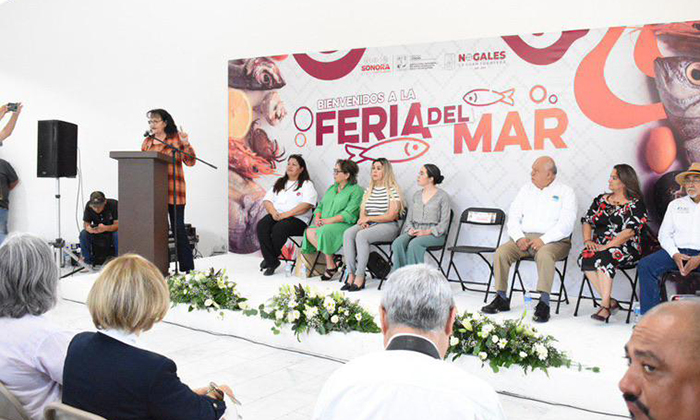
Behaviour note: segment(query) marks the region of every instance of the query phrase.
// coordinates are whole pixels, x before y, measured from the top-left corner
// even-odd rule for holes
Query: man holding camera
[[[8,104],[0,106],[0,120],[2,120],[7,113],[11,112],[12,114],[8,122],[2,130],[0,130],[0,146],[2,145],[5,139],[9,137],[12,133],[14,129],[20,113],[23,107],[21,103],[8,103]]]
[[[85,264],[91,265],[95,265],[95,255],[93,247],[97,243],[107,243],[112,242],[114,246],[114,252],[118,256],[118,204],[117,200],[111,199],[106,199],[105,194],[99,191],[91,193],[90,198],[85,208],[83,217],[84,227],[80,234],[80,243],[81,251]]]

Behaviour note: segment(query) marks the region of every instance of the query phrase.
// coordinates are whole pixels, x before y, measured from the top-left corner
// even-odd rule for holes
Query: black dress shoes
[[[548,305],[543,302],[539,302],[535,309],[535,313],[532,319],[536,322],[543,323],[547,322],[550,318],[550,309],[549,305]]]
[[[499,312],[506,311],[510,311],[510,299],[503,299],[500,295],[496,295],[495,299],[489,304],[481,308],[481,312],[488,314],[495,314]]]
[[[282,264],[278,261],[277,260],[277,264],[272,266],[266,266],[265,270],[263,274],[265,276],[270,276],[274,274],[276,269]]]

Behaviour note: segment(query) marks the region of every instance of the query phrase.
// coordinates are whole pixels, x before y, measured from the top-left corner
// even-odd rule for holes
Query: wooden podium
[[[171,158],[164,154],[151,151],[146,152],[136,151],[111,151],[110,157],[118,161],[119,236],[119,254],[134,253],[141,255],[156,265],[164,275],[168,273],[169,264],[168,251],[168,221],[167,210],[168,188],[168,168]]]

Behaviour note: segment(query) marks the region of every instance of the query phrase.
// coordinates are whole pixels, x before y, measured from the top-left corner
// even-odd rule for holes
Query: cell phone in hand
[[[9,112],[16,112],[18,109],[19,103],[8,103],[7,106]]]

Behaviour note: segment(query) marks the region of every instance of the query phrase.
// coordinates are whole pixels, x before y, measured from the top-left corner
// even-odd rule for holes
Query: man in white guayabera
[[[453,364],[442,360],[447,352],[456,314],[456,309],[449,284],[439,271],[424,264],[417,264],[398,269],[389,277],[379,308],[385,347],[384,351],[368,354],[353,360],[333,373],[324,386],[318,398],[313,420],[425,419],[476,420],[501,420],[505,418],[496,393],[490,385]]]
[[[507,228],[511,240],[500,246],[496,251],[494,258],[494,273],[497,295],[490,304],[482,308],[482,312],[490,314],[510,310],[510,300],[507,296],[508,273],[512,264],[525,257],[533,257],[537,266],[538,277],[537,288],[540,298],[533,317],[535,322],[547,322],[550,317],[549,297],[555,273],[555,263],[568,255],[571,247],[570,239],[576,216],[576,199],[572,188],[556,180],[557,168],[552,157],[544,156],[536,159],[532,166],[531,181],[520,189],[509,209]]]

